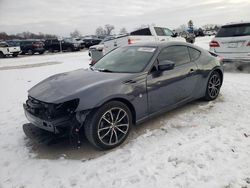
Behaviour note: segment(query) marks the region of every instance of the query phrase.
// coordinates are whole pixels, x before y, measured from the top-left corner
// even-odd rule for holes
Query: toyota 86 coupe
[[[148,119],[197,99],[203,98],[208,101],[216,99],[218,97],[223,80],[223,69],[221,59],[214,54],[191,44],[180,42],[163,42],[161,43],[146,43],[124,46],[116,49],[104,56],[94,65],[87,69],[81,69],[52,76],[44,80],[33,87],[28,91],[28,98],[24,105],[25,114],[30,123],[39,128],[57,134],[69,134],[78,133],[79,135],[84,134],[91,144],[100,149],[110,149],[122,144],[127,137],[132,126],[143,122]]]

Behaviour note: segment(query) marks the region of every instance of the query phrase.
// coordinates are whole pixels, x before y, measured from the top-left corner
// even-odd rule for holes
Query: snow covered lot
[[[69,144],[63,142],[52,146],[38,145],[29,140],[23,133],[22,124],[27,123],[21,104],[26,100],[28,89],[43,79],[51,75],[84,67],[88,67],[89,59],[87,52],[69,53],[18,58],[0,59],[0,174],[0,188],[56,188],[79,187],[89,188],[108,187],[132,187],[141,188],[149,187],[176,188],[250,188],[250,74],[240,73],[225,73],[224,83],[219,97],[216,101],[210,102],[196,101],[138,126],[134,127],[128,140],[120,147],[110,151],[97,151],[85,142],[79,151],[71,148]],[[197,45],[207,48],[210,37],[197,39]]]

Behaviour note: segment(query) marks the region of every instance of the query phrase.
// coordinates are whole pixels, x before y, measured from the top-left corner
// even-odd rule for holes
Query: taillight
[[[128,38],[128,44],[134,44],[135,42],[135,40]]]
[[[217,41],[213,40],[209,43],[210,48],[211,47],[220,47],[219,43]]]
[[[89,65],[92,66],[97,63],[95,62],[97,61],[92,60],[91,61]]]
[[[248,46],[250,46],[250,40],[247,45]]]

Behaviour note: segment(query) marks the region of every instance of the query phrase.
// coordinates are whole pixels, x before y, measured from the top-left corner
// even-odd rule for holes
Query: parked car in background
[[[96,63],[101,57],[103,57],[104,42],[115,39],[118,36],[108,36],[104,38],[99,44],[92,46],[89,48],[89,52],[88,54],[91,58],[91,62],[90,64],[92,65]]]
[[[224,62],[250,62],[250,22],[246,22],[244,23],[240,22],[242,23],[238,23],[229,24],[222,26],[215,37],[212,40],[209,45],[210,47],[210,51],[211,51],[217,54],[222,57]]]
[[[181,37],[178,36],[177,33],[172,32],[170,29],[163,27],[147,26],[149,27],[142,28],[137,30],[130,33],[130,35],[126,35],[122,37],[118,37],[112,40],[111,40],[104,42],[104,48],[103,53],[104,55],[116,48],[122,46],[129,44],[132,44],[144,42],[158,42],[177,41],[181,41],[185,42],[185,39]]]
[[[44,43],[42,41],[38,40],[24,40],[20,41],[20,47],[22,52],[20,53],[25,54],[27,54],[32,55],[36,53],[43,54],[45,52]]]
[[[217,34],[217,31],[213,30],[205,30],[204,33],[204,35],[208,36],[212,36]]]
[[[83,38],[84,45],[87,49],[88,48],[95,45],[99,44],[102,40],[103,39],[95,38],[85,38],[84,40]]]
[[[180,106],[197,99],[203,98],[209,101],[214,100],[218,97],[223,80],[223,68],[219,59],[207,51],[185,42],[163,42],[161,43],[141,43],[121,47],[114,50],[102,58],[93,66],[88,69],[83,69],[55,75],[39,83],[29,90],[27,100],[23,106],[27,119],[35,126],[46,131],[56,134],[75,136],[80,141],[81,134],[85,134],[90,143],[94,146],[100,149],[111,149],[123,143],[127,137],[132,126],[143,122],[150,118]]]
[[[10,56],[17,57],[19,55],[20,51],[21,51],[19,46],[9,44],[6,42],[0,42],[0,58],[5,58],[3,57]]]
[[[80,42],[80,48],[83,49],[85,48],[85,43],[82,38],[76,38],[73,40],[76,40],[79,44]]]
[[[49,51],[50,52],[61,51],[59,50],[66,51],[70,51],[68,52],[74,51],[78,51],[80,50],[80,46],[79,43],[75,43],[69,40],[65,39],[60,41],[61,40],[55,39],[48,39],[46,40],[45,41],[45,49]]]
[[[84,41],[78,40],[75,38],[64,38],[63,41],[66,42],[74,44],[77,48],[82,49],[82,42]]]

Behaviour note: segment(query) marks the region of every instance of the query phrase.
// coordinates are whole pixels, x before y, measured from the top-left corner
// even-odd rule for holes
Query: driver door
[[[147,79],[148,103],[148,108],[150,114],[161,110],[165,108],[170,107],[183,101],[190,99],[191,97],[198,79],[198,76],[196,75],[197,67],[195,63],[191,62],[188,50],[186,46],[171,46],[166,48],[161,51],[153,68],[151,72],[148,74]],[[171,61],[175,63],[175,67],[171,70],[161,71],[157,70],[158,64],[162,64],[163,60]]]

